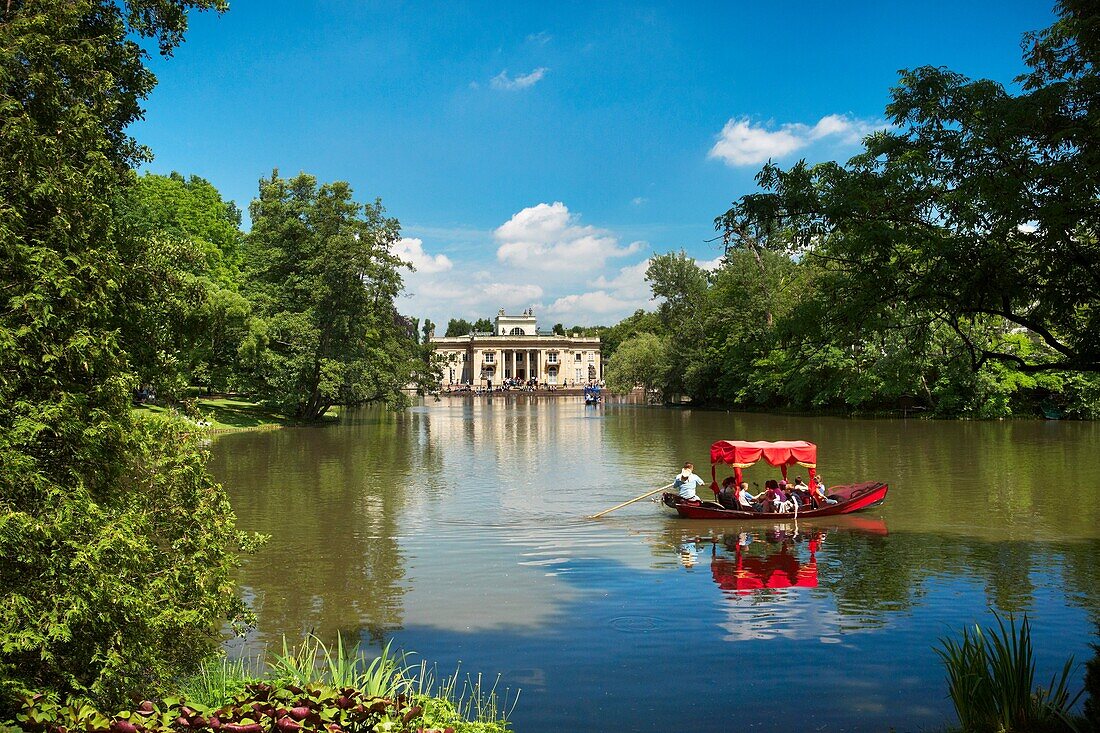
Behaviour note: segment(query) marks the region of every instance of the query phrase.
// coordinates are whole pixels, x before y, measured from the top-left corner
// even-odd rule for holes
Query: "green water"
[[[1083,659],[1100,609],[1100,425],[1069,422],[940,422],[790,417],[647,408],[623,404],[585,407],[579,398],[496,398],[435,401],[401,413],[363,410],[336,426],[226,435],[215,442],[212,469],[229,489],[242,528],[272,534],[272,542],[242,568],[239,581],[260,619],[256,630],[234,649],[253,652],[286,636],[352,634],[375,646],[386,640],[450,667],[502,675],[502,685],[524,690],[514,718],[519,731],[618,730],[657,731],[685,727],[809,725],[821,730],[913,730],[946,723],[951,714],[934,648],[937,639],[970,623],[992,621],[990,609],[1031,615],[1044,678],[1071,653]],[[744,525],[671,519],[646,500],[594,522],[583,517],[668,482],[686,459],[708,474],[708,445],[720,439],[807,439],[819,445],[819,467],[829,484],[881,479],[892,486],[886,504],[850,520]],[[781,567],[798,568],[801,586],[752,588],[754,568]],[[775,469],[746,471],[748,480],[763,482]],[[739,541],[746,570],[733,573]]]

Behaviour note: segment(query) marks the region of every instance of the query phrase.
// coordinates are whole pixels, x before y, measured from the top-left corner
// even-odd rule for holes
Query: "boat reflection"
[[[824,530],[811,530],[804,535],[781,528],[772,528],[758,535],[748,531],[724,539],[722,545],[728,554],[718,555],[718,542],[712,546],[711,570],[714,581],[721,590],[749,596],[759,589],[804,588],[818,587],[817,553],[828,532]],[[804,545],[808,554],[808,560],[802,563],[797,545]]]

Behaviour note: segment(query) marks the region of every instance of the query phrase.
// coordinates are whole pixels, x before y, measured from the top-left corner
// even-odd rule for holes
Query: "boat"
[[[589,385],[584,387],[584,400],[586,405],[599,405],[602,400],[601,388],[597,385]]]
[[[791,512],[757,512],[741,509],[729,509],[714,501],[695,502],[682,499],[678,494],[666,492],[662,495],[661,504],[682,518],[695,519],[767,520],[773,522],[780,518],[809,518],[843,515],[868,509],[883,504],[888,492],[888,483],[872,481],[832,486],[826,489],[826,496],[837,501],[833,504],[798,506]],[[784,479],[790,466],[797,465],[807,468],[811,485],[816,474],[817,464],[817,445],[804,441],[738,441],[720,440],[711,445],[712,482],[711,488],[717,498],[719,487],[717,476],[717,464],[722,463],[732,467],[735,480],[738,485],[742,482],[742,471],[761,460],[772,466],[780,468]]]

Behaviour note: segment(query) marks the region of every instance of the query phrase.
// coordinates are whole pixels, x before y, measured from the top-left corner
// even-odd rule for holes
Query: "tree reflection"
[[[329,639],[338,631],[367,631],[374,640],[402,625],[405,563],[398,540],[397,522],[411,491],[432,491],[431,476],[437,474],[437,458],[427,437],[428,423],[417,414],[370,410],[358,415],[338,428],[298,428],[270,433],[247,433],[224,436],[215,447],[211,470],[227,486],[241,528],[271,534],[271,542],[245,564],[238,580],[251,599],[259,618],[259,642],[285,636],[293,641],[309,630]]]

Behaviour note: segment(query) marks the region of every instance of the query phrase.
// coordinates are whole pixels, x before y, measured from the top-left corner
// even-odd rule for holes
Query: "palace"
[[[491,387],[513,379],[526,383],[533,380],[539,384],[563,386],[583,386],[603,379],[599,337],[582,337],[540,332],[531,309],[525,310],[522,315],[506,315],[503,307],[496,316],[493,333],[477,333],[455,337],[432,337],[433,350],[443,358],[442,384],[446,387],[458,385],[485,386]]]

